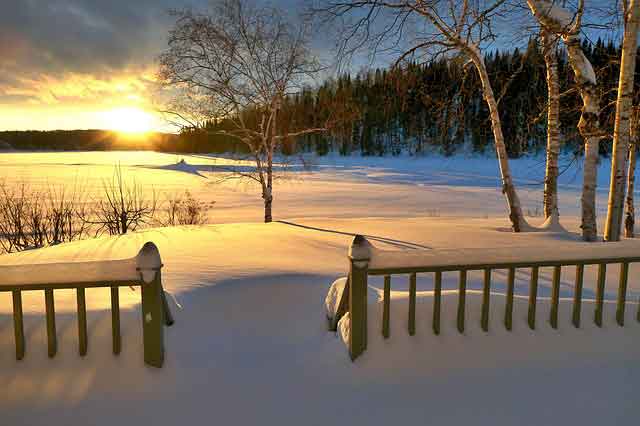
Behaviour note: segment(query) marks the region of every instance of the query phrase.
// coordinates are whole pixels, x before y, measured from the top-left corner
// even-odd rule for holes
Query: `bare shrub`
[[[153,191],[150,199],[145,198],[143,189],[135,180],[130,182],[125,181],[120,166],[116,166],[112,180],[103,182],[103,196],[95,201],[91,218],[88,222],[95,230],[96,236],[106,233],[110,235],[118,235],[127,233],[152,224],[157,206],[155,191]]]
[[[4,184],[0,184],[0,249],[4,252],[15,252],[44,247],[49,245],[53,245],[85,238],[87,231],[86,222],[87,212],[83,197],[84,192],[75,187],[69,195],[65,189],[57,190],[50,188],[45,192],[32,190],[25,184],[20,185],[17,189],[11,189]]]
[[[70,194],[65,187],[63,187],[57,190],[50,188],[45,199],[47,213],[46,220],[46,226],[47,244],[52,245],[68,242],[85,238],[87,236],[89,211],[85,197],[85,191],[74,186]]]
[[[181,194],[174,194],[167,199],[167,208],[163,210],[165,216],[159,220],[162,226],[193,225],[198,225],[207,223],[207,207],[205,203],[194,198],[192,194],[188,190]]]

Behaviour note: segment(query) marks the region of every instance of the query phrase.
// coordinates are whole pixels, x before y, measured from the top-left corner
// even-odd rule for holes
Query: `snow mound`
[[[155,166],[151,168],[162,170],[176,171],[194,175],[202,177],[206,177],[201,174],[199,168],[186,162],[183,158],[181,160],[174,164],[167,165],[163,166]]]
[[[67,426],[88,418],[95,426],[153,424],[158,426],[210,422],[213,411],[218,423],[232,425],[385,424],[430,422],[440,426],[478,424],[537,426],[551,424],[634,424],[637,419],[637,385],[640,381],[640,326],[632,318],[636,305],[629,304],[624,329],[612,323],[614,303],[607,303],[603,330],[592,327],[592,300],[596,284],[595,271],[585,268],[583,327],[576,331],[567,321],[568,302],[573,290],[572,268],[563,268],[559,330],[552,330],[546,323],[551,271],[540,270],[538,329],[533,333],[526,326],[527,271],[517,271],[514,331],[509,334],[502,325],[506,274],[496,272],[492,284],[490,330],[486,335],[479,326],[479,301],[483,273],[469,273],[466,335],[459,335],[455,328],[457,274],[443,273],[442,334],[435,337],[431,331],[432,275],[419,273],[416,336],[407,335],[407,277],[392,276],[391,338],[381,338],[380,276],[369,278],[369,340],[366,352],[352,364],[343,341],[348,337],[348,315],[340,322],[338,335],[327,332],[325,299],[331,282],[349,270],[347,251],[354,237],[279,224],[241,223],[158,229],[26,252],[32,262],[101,260],[106,250],[114,260],[132,258],[146,241],[154,241],[163,257],[163,286],[178,299],[183,308],[171,307],[177,323],[166,330],[166,356],[163,370],[145,368],[142,358],[139,293],[121,289],[122,354],[113,356],[109,289],[87,289],[89,352],[84,359],[79,358],[75,291],[55,291],[59,354],[48,360],[43,298],[41,291],[23,292],[27,358],[16,362],[10,293],[0,293],[0,408],[2,425]],[[510,246],[571,247],[576,244],[548,233],[513,234],[495,230],[508,225],[507,220],[461,220],[457,218],[369,218],[341,219],[333,217],[302,221],[306,225],[385,237],[438,248]],[[630,265],[628,301],[640,297],[640,264]],[[618,268],[607,268],[606,300],[616,300]],[[21,255],[0,256],[0,265],[15,264]]]
[[[328,292],[327,296],[325,300],[325,306],[326,310],[327,318],[332,319],[335,317],[340,302],[340,298],[344,290],[345,286],[347,282],[347,277],[341,277],[333,282]]]

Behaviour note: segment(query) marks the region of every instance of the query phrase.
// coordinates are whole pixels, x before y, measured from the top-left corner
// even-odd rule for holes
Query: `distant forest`
[[[178,135],[159,133],[152,133],[141,136],[130,136],[113,131],[99,130],[58,130],[54,131],[0,131],[0,152],[3,148],[2,142],[8,143],[12,149],[19,150],[83,151],[92,150],[96,151],[115,150],[137,150],[146,149],[171,151],[173,146],[177,146]]]
[[[468,67],[461,61],[443,58],[426,64],[411,64],[402,68],[378,69],[332,78],[315,88],[306,88],[300,93],[285,99],[281,112],[286,118],[279,121],[292,129],[319,126],[328,121],[337,123],[329,133],[308,135],[283,143],[284,154],[300,151],[324,154],[335,152],[345,155],[355,152],[379,156],[406,153],[417,155],[435,151],[450,156],[464,147],[480,153],[493,144],[487,107],[483,100],[478,75],[473,67]],[[515,157],[544,150],[546,142],[546,105],[547,93],[544,58],[537,42],[531,40],[525,50],[515,49],[509,52],[491,52],[485,59],[499,105],[508,154]],[[127,149],[141,149],[141,142],[128,140],[115,132],[89,130],[83,131],[28,132],[0,132],[0,141],[7,142],[17,149],[90,150]],[[245,147],[230,137],[215,133],[231,126],[227,120],[205,123],[204,129],[184,130],[178,136],[156,133],[149,136],[144,148],[170,152],[243,152]],[[583,50],[597,72],[602,98],[601,122],[612,132],[619,70],[620,48],[611,42],[599,40],[595,43],[583,42]],[[576,129],[582,103],[574,84],[564,51],[558,50],[561,91],[561,139],[566,150],[580,152],[582,140]],[[605,142],[600,146],[605,155],[611,146]],[[636,74],[636,84],[640,84],[640,78]]]

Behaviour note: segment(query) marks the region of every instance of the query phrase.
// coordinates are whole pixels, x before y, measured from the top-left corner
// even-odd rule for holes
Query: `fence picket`
[[[572,322],[575,327],[578,328],[580,327],[581,312],[582,296],[583,283],[584,273],[584,265],[582,264],[576,266],[575,290],[574,294],[573,305]]]
[[[595,324],[599,327],[602,327],[603,315],[603,308],[604,294],[606,278],[606,264],[599,264],[598,273],[598,277],[596,295],[596,303],[594,319]]]
[[[411,336],[415,335],[415,321],[416,299],[416,282],[417,278],[415,273],[410,275],[409,298],[408,328],[408,332]]]
[[[112,341],[113,353],[116,355],[120,354],[121,350],[121,342],[120,319],[119,296],[119,287],[113,286],[111,289],[111,302],[112,324]]]
[[[482,302],[481,325],[483,331],[488,332],[489,313],[490,305],[490,295],[491,273],[491,269],[485,269],[484,272],[483,300]]]
[[[86,355],[87,351],[88,340],[87,333],[87,318],[86,309],[85,288],[77,288],[76,292],[77,298],[77,310],[78,326],[79,348],[79,354],[82,356]]]
[[[625,309],[628,277],[629,263],[627,262],[622,262],[620,269],[620,278],[618,292],[617,305],[616,316],[616,320],[619,326],[624,326]]]
[[[441,292],[442,282],[442,272],[436,271],[434,278],[434,294],[433,317],[433,330],[435,335],[439,335],[440,333]],[[640,320],[640,310],[639,312],[639,322]]]
[[[459,295],[457,317],[457,328],[460,334],[464,333],[465,323],[465,316],[466,294],[467,270],[461,270],[459,276]]]
[[[382,334],[385,339],[389,338],[390,332],[390,289],[391,283],[390,276],[386,275],[384,278],[383,308],[383,315]]]
[[[13,311],[14,329],[16,353],[16,359],[21,361],[24,357],[25,349],[24,324],[22,302],[22,296],[20,291],[15,290],[12,291],[13,305]]]
[[[533,330],[535,329],[536,315],[537,295],[539,272],[539,266],[535,266],[531,269],[530,290],[529,296],[528,317],[528,324],[530,329]]]
[[[57,339],[56,334],[55,311],[54,295],[52,289],[46,289],[45,293],[46,324],[47,328],[48,356],[51,358],[55,356],[57,352]]]
[[[560,284],[561,274],[561,266],[555,266],[553,271],[552,288],[551,304],[550,313],[550,317],[549,321],[553,329],[558,329],[558,321],[559,299]]]
[[[509,268],[508,273],[508,280],[506,300],[505,311],[505,320],[504,318],[505,327],[508,331],[512,331],[513,305],[514,292],[515,280],[515,268]]]

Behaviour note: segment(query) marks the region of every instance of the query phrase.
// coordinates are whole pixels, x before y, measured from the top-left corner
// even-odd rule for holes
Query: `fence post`
[[[369,262],[371,259],[371,245],[362,235],[356,235],[349,250],[350,267],[349,280],[350,284],[349,289],[349,307],[350,317],[349,348],[351,359],[354,360],[366,350],[367,344],[367,279]]]
[[[165,315],[163,299],[163,291],[161,275],[161,271],[162,265],[157,247],[152,243],[146,243],[138,254],[138,269],[140,273],[141,281],[143,329],[144,353],[144,361],[149,365],[156,367],[162,367],[164,360],[164,335]]]
[[[143,326],[144,354],[145,363],[155,367],[162,367],[164,359],[164,332],[163,328],[165,322],[162,298],[161,271],[158,270],[153,281],[149,283],[143,281],[142,288],[142,304]]]

